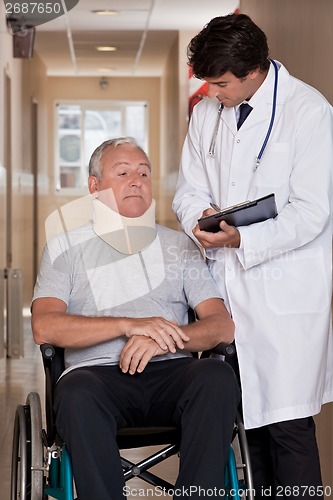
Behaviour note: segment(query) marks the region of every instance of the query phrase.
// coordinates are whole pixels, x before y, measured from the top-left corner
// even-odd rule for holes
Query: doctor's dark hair
[[[219,77],[229,71],[238,78],[244,78],[252,71],[258,68],[263,71],[269,68],[267,37],[264,32],[252,21],[250,17],[244,14],[232,14],[225,16],[217,17],[211,20],[190,42],[188,46],[188,64],[193,68],[193,73],[196,77],[202,79]]]
[[[102,166],[100,161],[102,156],[104,152],[107,148],[111,147],[115,148],[122,145],[130,145],[140,150],[146,156],[148,164],[151,170],[151,164],[149,159],[145,151],[141,148],[133,137],[120,137],[118,138],[110,139],[105,141],[101,144],[95,150],[92,154],[89,163],[89,176],[96,176],[99,180],[102,176]]]

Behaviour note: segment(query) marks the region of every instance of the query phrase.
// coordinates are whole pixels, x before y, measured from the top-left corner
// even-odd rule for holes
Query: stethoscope
[[[259,166],[270,136],[271,134],[275,118],[276,110],[277,95],[278,81],[278,66],[274,60],[270,60],[273,65],[275,73],[274,87],[273,94],[273,103],[271,117],[269,126],[266,135],[259,153],[255,160],[255,166],[254,171],[256,171]],[[216,142],[219,126],[221,115],[224,107],[223,104],[220,104],[212,136],[208,153],[211,157],[215,157],[215,148]]]

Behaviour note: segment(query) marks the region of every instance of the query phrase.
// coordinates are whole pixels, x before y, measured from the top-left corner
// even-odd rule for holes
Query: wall
[[[327,0],[240,0],[241,12],[248,14],[264,30],[268,37],[271,57],[281,60],[291,73],[316,88],[325,95],[328,100],[333,104],[333,61],[332,57],[333,37],[332,23],[333,17],[333,1]]]
[[[178,62],[179,58],[178,35],[171,48],[167,59],[163,76],[161,79],[161,125],[160,148],[160,174],[157,213],[159,222],[170,227],[177,227],[177,220],[171,208],[171,204],[175,186],[175,179],[177,175],[179,164],[179,146],[181,139],[179,131],[180,126],[178,118],[179,87],[178,82]]]
[[[34,98],[34,91],[39,89],[42,76],[45,72],[44,66],[37,57],[28,60],[14,59],[12,51],[12,32],[7,28],[3,2],[0,6],[0,96],[3,110],[7,109],[8,113],[0,113],[0,209],[1,217],[0,256],[0,268],[8,267],[19,268],[23,270],[24,289],[24,303],[29,305],[33,284],[33,241],[32,237],[33,217],[33,170],[31,150],[32,139],[31,120],[32,99]],[[10,256],[6,249],[11,241]],[[4,92],[8,81],[8,95]]]
[[[6,117],[4,111],[0,115],[0,270],[6,267],[6,241],[5,237],[6,233],[6,191],[5,144]],[[7,54],[7,46],[9,42],[4,16],[4,6],[2,2],[0,5],[0,108],[6,109],[5,102],[5,77]],[[0,289],[0,297],[3,292]]]
[[[33,228],[38,215],[34,209],[34,175],[38,173],[39,167],[46,165],[46,148],[45,141],[39,139],[45,129],[45,95],[43,83],[45,79],[45,67],[38,57],[34,56],[31,60],[21,60],[21,75],[15,75],[12,81],[14,96],[12,103],[13,131],[12,136],[13,147],[12,160],[12,268],[22,268],[24,277],[24,305],[29,306],[35,279],[34,272],[34,257],[35,245]],[[35,130],[33,124],[33,104],[37,105],[37,129]],[[38,143],[36,154],[33,153],[34,143]]]
[[[179,37],[179,104],[178,102],[179,109],[178,116],[180,139],[178,154],[180,158],[183,143],[187,132],[188,124],[188,109],[189,87],[189,71],[187,55],[187,47],[192,38],[197,34],[197,31],[190,31],[186,30],[180,32]]]
[[[159,203],[161,207],[161,221],[166,225],[175,229],[180,229],[180,226],[171,208],[173,198],[177,181],[181,152],[188,126],[189,69],[187,63],[187,45],[196,32],[185,30],[179,32],[177,37],[171,49],[167,60],[164,74],[161,84],[161,155],[162,175],[160,181],[160,194]]]
[[[284,63],[290,73],[320,90],[331,103],[333,103],[333,61],[332,57],[333,37],[332,23],[333,15],[333,1],[327,0],[240,0],[241,12],[249,15],[266,33],[270,49],[270,55]],[[333,487],[333,408],[330,404],[324,406],[321,413],[316,418],[318,443],[320,450],[323,479],[324,485]]]

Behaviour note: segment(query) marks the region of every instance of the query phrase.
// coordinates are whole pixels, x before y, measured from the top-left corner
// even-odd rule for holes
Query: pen
[[[217,204],[211,203],[210,202],[210,206],[215,210],[219,212],[225,212],[237,209],[242,207],[249,206],[254,203],[255,204],[256,204],[256,200],[252,202],[248,200],[232,206],[227,207],[223,211]]]

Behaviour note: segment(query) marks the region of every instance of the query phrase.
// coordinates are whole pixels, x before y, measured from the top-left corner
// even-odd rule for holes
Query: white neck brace
[[[125,217],[114,211],[98,199],[93,199],[93,229],[96,234],[112,247],[124,254],[132,254],[137,253],[148,247],[154,240],[156,236],[155,215],[155,202],[153,199],[150,206],[144,214],[139,217],[133,218]]]

